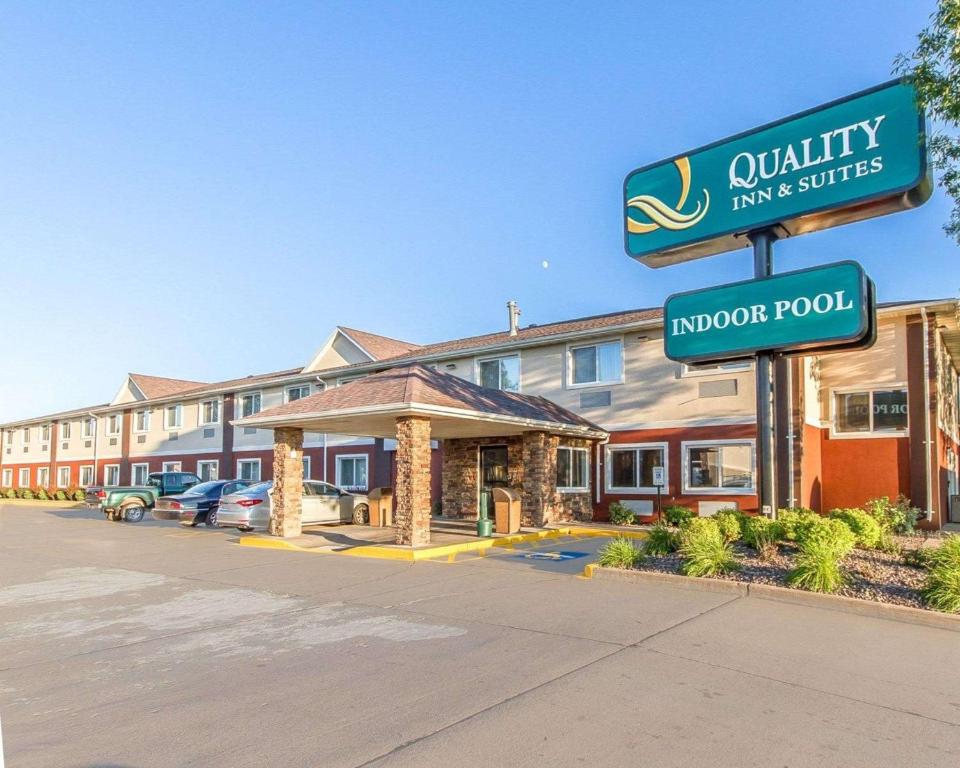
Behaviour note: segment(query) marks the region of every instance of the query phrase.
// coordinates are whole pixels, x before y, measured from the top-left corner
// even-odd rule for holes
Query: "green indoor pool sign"
[[[924,143],[925,120],[916,103],[914,88],[898,80],[634,171],[627,176],[624,185],[624,230],[626,253],[654,268],[748,246],[745,233],[778,224],[786,234],[796,235],[915,207],[926,201],[932,190]]]
[[[874,330],[872,299],[869,280],[859,265],[851,260],[769,277],[673,295],[665,301],[665,355],[676,362],[699,363],[750,357],[758,352],[829,350],[871,344]]]

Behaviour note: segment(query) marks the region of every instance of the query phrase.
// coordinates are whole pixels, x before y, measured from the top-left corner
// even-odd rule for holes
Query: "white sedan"
[[[353,523],[362,524],[368,521],[369,505],[367,496],[346,491],[324,481],[304,480],[301,510],[301,521],[303,525],[329,523]],[[222,497],[216,523],[220,527],[232,527],[244,530],[265,530],[268,525],[272,504],[273,481],[266,481],[248,487],[236,493]]]

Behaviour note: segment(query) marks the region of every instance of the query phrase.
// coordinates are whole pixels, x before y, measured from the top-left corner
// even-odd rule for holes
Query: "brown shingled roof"
[[[129,377],[148,399],[160,398],[178,394],[182,392],[209,385],[202,382],[183,380],[140,374],[130,373]]]
[[[403,355],[419,348],[419,345],[360,330],[342,326],[338,326],[339,330],[358,344],[375,359],[379,360]]]

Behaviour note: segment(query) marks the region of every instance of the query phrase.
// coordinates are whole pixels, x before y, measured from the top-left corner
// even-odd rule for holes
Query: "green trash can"
[[[493,530],[493,521],[489,517],[489,506],[490,492],[481,492],[480,497],[480,502],[479,517],[477,523],[477,535],[480,537],[491,537]]]

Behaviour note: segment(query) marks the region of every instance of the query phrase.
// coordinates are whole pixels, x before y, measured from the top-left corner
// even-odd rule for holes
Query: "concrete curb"
[[[14,499],[0,498],[0,506],[37,506],[50,509],[77,509],[86,508],[86,503],[67,500],[62,501],[54,500],[24,499]]]
[[[585,569],[584,576],[602,580],[626,583],[654,583],[681,589],[736,595],[843,612],[869,617],[903,622],[960,632],[960,616],[897,605],[893,605],[854,598],[810,592],[771,585],[693,577],[658,572],[607,568],[592,565]]]

